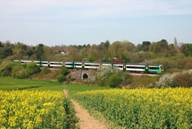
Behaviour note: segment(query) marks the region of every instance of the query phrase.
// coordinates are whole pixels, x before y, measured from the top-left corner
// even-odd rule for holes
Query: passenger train
[[[16,62],[20,62],[21,64],[34,63],[39,66],[44,67],[56,68],[65,67],[71,69],[94,69],[96,70],[102,67],[112,67],[112,68],[124,71],[140,73],[148,73],[159,74],[163,71],[162,66],[163,65],[155,65],[137,64],[118,64],[104,63],[100,63],[82,62],[74,62],[76,61],[70,62],[66,62],[48,61],[41,61],[23,60],[13,60]]]

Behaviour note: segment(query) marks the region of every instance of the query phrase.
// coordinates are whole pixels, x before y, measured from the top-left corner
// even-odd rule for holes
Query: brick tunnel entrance
[[[78,80],[90,81],[94,81],[95,80],[96,72],[95,70],[71,70],[70,73],[70,75],[73,79]]]
[[[89,77],[87,73],[83,73],[82,79],[85,80],[87,80]]]

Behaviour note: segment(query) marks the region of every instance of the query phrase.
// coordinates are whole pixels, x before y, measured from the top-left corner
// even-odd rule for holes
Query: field
[[[89,91],[81,92],[76,95],[76,99],[80,101],[82,105],[91,110],[99,111],[109,120],[127,129],[163,129],[161,128],[170,129],[192,129],[192,89],[187,89],[177,88],[175,89],[146,89],[124,90],[111,90]]]
[[[123,89],[110,89],[106,87],[93,86],[89,86],[77,84],[62,84],[55,81],[24,80],[8,78],[0,78],[0,127],[9,128],[7,127],[14,128],[20,127],[25,128],[59,128],[64,127],[68,129],[76,128],[72,124],[76,122],[73,109],[68,100],[64,96],[63,89],[69,90],[69,98],[74,99],[90,111],[96,111],[102,114],[107,120],[112,122],[116,125],[128,129],[132,128],[141,129],[159,129],[163,128],[170,129],[192,129],[192,89],[188,88],[160,89],[131,89],[127,90]],[[69,121],[66,118],[73,116]],[[65,112],[69,110],[71,112]]]
[[[90,86],[86,85],[74,84],[62,84],[57,82],[57,81],[33,80],[18,79],[14,79],[9,77],[0,77],[0,90],[31,90],[50,91],[58,91],[63,92],[63,89],[67,89],[70,93],[72,95],[76,93],[77,92],[91,90],[96,90],[109,89],[108,87]]]
[[[26,128],[30,129],[37,128],[46,128],[44,129],[51,128],[58,129],[62,128],[67,129],[71,129],[76,128],[74,124],[78,121],[75,118],[73,109],[68,99],[64,98],[63,89],[66,89],[70,91],[70,94],[74,94],[78,91],[84,91],[98,89],[104,89],[103,87],[99,87],[83,86],[75,84],[71,84],[65,85],[66,84],[61,84],[55,81],[50,81],[28,80],[15,79],[7,77],[5,78],[0,78],[0,104],[1,102],[0,109],[0,129],[8,128]]]
[[[63,106],[64,101],[64,97],[62,93],[60,92],[44,91],[38,92],[40,91],[0,91],[0,125],[1,129],[10,128],[25,128],[29,129],[38,128],[52,128],[59,129],[63,127],[64,127],[64,120],[65,112]]]

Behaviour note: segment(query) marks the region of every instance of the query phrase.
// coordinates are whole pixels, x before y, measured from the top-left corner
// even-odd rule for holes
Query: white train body
[[[81,62],[66,62],[48,61],[41,61],[23,60],[13,60],[16,62],[20,62],[22,64],[34,63],[39,66],[44,67],[58,68],[65,67],[71,69],[91,69],[96,70],[102,67],[111,67],[115,69],[121,70],[121,71],[136,72],[140,72],[145,73],[143,72],[154,73],[161,73],[163,71],[161,67],[161,65],[154,65],[136,64],[117,64],[103,63],[99,63]]]

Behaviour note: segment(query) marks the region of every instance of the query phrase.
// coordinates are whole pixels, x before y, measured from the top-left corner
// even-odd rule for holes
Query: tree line
[[[111,63],[115,62],[124,63],[138,63],[157,64],[161,63],[168,69],[185,69],[192,68],[192,53],[192,44],[188,43],[183,44],[179,45],[172,43],[168,43],[168,41],[164,39],[156,42],[144,41],[139,44],[135,44],[131,42],[127,41],[118,41],[112,42],[108,41],[102,42],[98,44],[76,45],[71,45],[67,46],[63,45],[59,46],[54,46],[52,47],[41,44],[34,46],[30,46],[23,43],[18,42],[16,43],[12,43],[8,41],[4,42],[0,42],[0,60],[7,59],[27,59],[32,60],[67,61],[79,61],[102,62],[107,62]],[[64,50],[68,53],[65,55],[61,55],[60,51]]]

